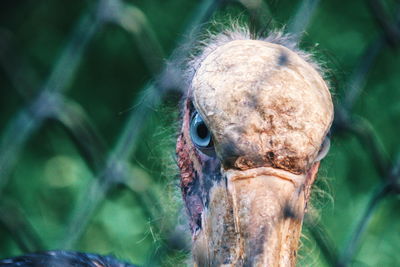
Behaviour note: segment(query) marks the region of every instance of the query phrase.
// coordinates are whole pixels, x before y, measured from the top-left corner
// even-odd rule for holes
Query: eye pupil
[[[197,134],[199,138],[204,139],[208,137],[209,133],[209,132],[205,124],[203,123],[199,123],[197,127]]]

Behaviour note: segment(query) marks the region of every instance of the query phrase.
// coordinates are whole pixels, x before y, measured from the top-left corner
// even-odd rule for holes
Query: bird
[[[192,266],[295,266],[303,219],[307,209],[312,186],[317,176],[320,162],[329,149],[329,131],[333,118],[333,105],[328,83],[324,78],[324,73],[311,55],[299,49],[294,37],[276,30],[265,37],[254,37],[246,28],[238,27],[219,32],[200,42],[182,68],[182,82],[185,90],[181,103],[181,127],[177,130],[176,159],[180,176],[180,188],[192,241]],[[0,260],[0,266],[109,266],[134,266],[116,260],[110,256],[62,251],[50,251]]]
[[[294,37],[277,31],[264,38],[253,38],[248,30],[240,28],[223,32],[210,37],[188,63],[187,90],[183,101],[182,124],[176,147],[180,176],[181,190],[188,216],[192,238],[192,257],[194,266],[295,266],[297,251],[304,215],[306,211],[312,185],[316,178],[321,159],[325,156],[329,148],[329,131],[333,118],[333,107],[332,98],[322,70],[310,55],[300,50]]]

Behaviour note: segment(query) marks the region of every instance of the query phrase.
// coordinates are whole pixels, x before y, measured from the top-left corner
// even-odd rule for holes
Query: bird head
[[[177,154],[180,171],[182,195],[188,214],[193,244],[192,252],[195,266],[294,266],[302,224],[311,188],[318,172],[319,162],[326,150],[328,142],[327,136],[333,117],[333,105],[328,87],[321,75],[311,63],[300,52],[275,42],[265,40],[232,39],[204,48],[189,82],[189,88],[183,102],[182,126],[177,143]]]

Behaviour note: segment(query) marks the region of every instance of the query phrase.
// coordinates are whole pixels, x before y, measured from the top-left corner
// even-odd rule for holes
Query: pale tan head
[[[230,41],[208,50],[203,54],[192,79],[182,130],[177,149],[179,159],[191,159],[193,172],[182,170],[186,165],[181,163],[181,187],[188,186],[198,181],[200,189],[207,190],[205,198],[203,193],[195,200],[183,192],[190,218],[196,215],[200,226],[193,234],[193,259],[199,265],[218,266],[224,264],[231,266],[242,266],[247,264],[259,266],[290,266],[295,264],[297,246],[304,214],[311,186],[318,170],[319,163],[317,158],[333,120],[333,106],[331,96],[326,83],[314,66],[298,53],[278,44],[260,40],[250,40],[242,39]],[[204,150],[193,144],[183,153],[183,143],[189,144],[191,135],[191,124],[185,124],[185,115],[190,122],[192,112],[198,112],[212,136],[212,147],[215,151],[214,155],[203,155]],[[189,207],[188,200],[199,205],[199,215]],[[211,163],[218,166],[210,171],[206,170],[204,166]],[[219,174],[217,179],[215,173],[218,167]],[[194,172],[195,176],[189,176]]]
[[[330,94],[326,84],[318,72],[298,55],[285,47],[275,44],[257,40],[239,40],[230,42],[219,47],[205,58],[192,81],[193,102],[197,110],[202,116],[213,135],[218,155],[227,160],[227,165],[240,169],[246,169],[264,166],[278,167],[296,173],[303,173],[308,169],[315,158],[332,121],[333,113],[333,107]]]

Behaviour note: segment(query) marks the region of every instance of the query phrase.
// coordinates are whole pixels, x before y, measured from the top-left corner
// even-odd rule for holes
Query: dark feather
[[[136,267],[134,265],[119,261],[111,256],[103,256],[95,254],[77,252],[65,251],[48,251],[46,252],[34,253],[7,259],[0,260],[0,267],[9,267],[13,266],[24,267],[39,267],[43,266],[50,267]]]

